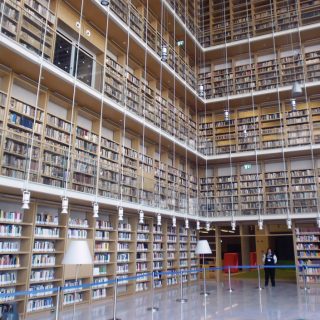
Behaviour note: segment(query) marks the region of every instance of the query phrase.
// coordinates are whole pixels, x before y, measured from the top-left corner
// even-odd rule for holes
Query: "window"
[[[60,32],[57,32],[56,42],[55,46],[54,63],[57,66],[68,73],[74,76],[77,69],[77,78],[81,81],[90,86],[93,86],[94,77],[93,76],[94,59],[93,55],[80,46],[80,50],[77,48],[76,41],[69,38],[64,35]]]

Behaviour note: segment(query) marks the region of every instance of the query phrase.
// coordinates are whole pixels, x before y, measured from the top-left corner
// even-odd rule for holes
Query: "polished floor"
[[[147,307],[152,306],[152,294],[140,294],[118,299],[117,310],[117,319],[128,320],[208,320],[214,319],[225,320],[302,320],[314,320],[320,318],[320,288],[306,291],[297,287],[295,283],[278,282],[276,286],[258,290],[256,281],[248,280],[232,280],[232,287],[234,291],[230,293],[227,284],[222,282],[218,285],[212,281],[207,285],[211,294],[207,297],[200,295],[201,288],[200,283],[184,287],[184,296],[189,301],[183,304],[175,301],[180,297],[179,287],[169,288],[167,290],[155,291],[154,296],[154,305],[160,309],[156,312],[147,311]],[[90,306],[76,308],[74,320],[104,320],[113,319],[112,302],[108,301]],[[60,314],[60,320],[73,320],[72,310]],[[45,319],[54,319],[54,315],[51,317]]]

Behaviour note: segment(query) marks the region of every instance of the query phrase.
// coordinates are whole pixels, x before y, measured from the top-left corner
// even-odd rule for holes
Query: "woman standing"
[[[273,267],[277,262],[277,257],[273,252],[271,248],[268,248],[267,253],[263,255],[263,262],[266,267],[264,268],[265,274],[265,287],[267,287],[269,282],[269,278],[271,278],[271,283],[273,288],[275,285],[275,268]]]

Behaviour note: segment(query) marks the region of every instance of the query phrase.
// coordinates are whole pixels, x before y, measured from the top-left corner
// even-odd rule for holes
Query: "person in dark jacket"
[[[270,266],[274,266],[277,262],[277,257],[273,252],[271,248],[268,248],[267,253],[263,255],[263,258],[262,258],[264,266],[267,266],[264,268],[265,274],[265,287],[267,287],[269,282],[269,278],[271,279],[271,283],[274,288],[275,284],[275,268],[269,267]]]

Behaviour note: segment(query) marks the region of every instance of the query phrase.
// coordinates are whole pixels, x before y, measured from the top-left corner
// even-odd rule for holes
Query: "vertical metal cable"
[[[130,40],[130,31],[131,21],[130,17],[131,13],[131,0],[129,0],[128,5],[127,26],[128,24],[127,31],[127,42],[126,59],[124,69],[125,84],[124,91],[124,99],[123,124],[122,143],[121,150],[122,154],[121,159],[121,169],[120,190],[120,207],[122,206],[123,196],[123,189],[124,167],[124,162],[125,154],[124,156],[125,151],[126,127],[126,118],[128,110],[127,110],[128,80],[127,72],[129,64],[129,60]],[[139,154],[138,157],[137,161],[139,162]],[[131,182],[131,188],[132,186],[132,180]]]
[[[312,115],[310,112],[309,118],[310,138],[310,146],[311,158],[313,167],[314,183],[316,191],[317,218],[318,221],[320,218],[320,209],[319,190],[317,184],[317,177],[315,176],[317,171],[316,168],[314,153],[312,140],[313,138],[313,126],[311,122],[312,120]],[[305,102],[309,108],[309,105],[308,99],[309,100],[306,83],[306,66],[303,62],[302,66],[303,72],[302,71],[303,77],[303,84],[305,95]],[[300,26],[298,22],[297,32],[298,30],[299,45],[301,51],[302,45]],[[294,2],[295,6],[295,10],[297,10],[297,1]]]
[[[284,176],[286,187],[286,198],[285,200],[287,204],[287,219],[290,219],[290,203],[288,195],[289,191],[289,181],[285,156],[285,147],[284,126],[284,120],[282,111],[282,107],[279,86],[279,82],[280,78],[279,73],[279,67],[277,62],[276,68],[277,90],[277,95],[278,109],[280,120],[281,141],[282,157],[282,162],[283,166]],[[274,1],[270,0],[269,4],[270,4],[271,15],[272,27],[273,51],[276,56],[275,32],[274,29],[275,29],[274,18],[273,2]]]
[[[99,182],[101,158],[101,151],[102,129],[103,118],[104,100],[104,95],[106,84],[106,65],[108,46],[108,38],[109,24],[109,20],[110,6],[108,6],[107,9],[107,17],[105,33],[106,34],[105,38],[104,55],[102,73],[103,71],[102,78],[101,98],[100,109],[99,131],[98,153],[97,165],[96,176],[96,184],[95,197],[95,201],[97,201],[99,189]]]
[[[145,146],[145,120],[146,122],[145,116],[146,98],[145,94],[146,90],[144,90],[143,97],[143,109],[142,114],[143,118],[142,139],[142,153],[143,151],[142,157],[141,178],[142,181],[141,186],[141,195],[140,193],[138,200],[140,197],[140,205],[141,203],[141,198],[143,198],[144,188],[144,167],[145,165],[144,160],[146,156],[145,154],[144,156],[145,150],[144,152]],[[148,22],[149,4],[149,0],[147,0],[146,7],[146,11],[147,13],[146,18],[143,17],[145,24],[145,36],[146,38],[144,46],[145,47],[144,56],[144,73],[143,78],[144,76],[144,80],[147,84],[147,47],[148,27]],[[146,86],[146,84],[142,84],[141,87]]]
[[[257,146],[256,125],[256,121],[255,110],[256,110],[254,98],[254,91],[252,85],[253,81],[252,66],[252,57],[251,46],[250,35],[249,14],[249,9],[248,0],[246,0],[246,11],[248,39],[249,56],[250,72],[250,76],[251,88],[250,93],[251,97],[252,111],[254,122],[253,120],[254,128],[254,146],[255,144],[254,152],[255,156],[256,172],[256,179],[258,195],[258,220],[261,221],[261,207],[260,196],[264,194],[262,193],[261,192],[259,178],[259,170]],[[262,185],[261,183],[261,187],[262,189]]]
[[[43,42],[41,46],[40,67],[37,85],[36,102],[34,107],[35,109],[35,114],[33,120],[33,124],[31,138],[31,142],[30,147],[28,151],[26,164],[27,170],[26,174],[26,178],[24,182],[24,189],[27,191],[30,178],[30,174],[32,161],[32,154],[34,145],[35,133],[35,129],[38,111],[39,109],[39,103],[41,87],[41,83],[43,70],[44,54],[46,39],[48,28],[49,13],[51,12],[49,11],[50,5],[50,0],[48,0],[48,7],[46,11],[45,25]],[[4,10],[5,2],[3,4],[2,18],[4,14]],[[40,42],[41,44],[41,40],[40,38]],[[37,169],[40,170],[41,168]],[[44,116],[44,111],[43,114]]]
[[[162,129],[162,92],[163,86],[162,88],[163,68],[163,63],[165,62],[160,61],[160,74],[159,95],[159,127],[160,131],[158,143],[159,150],[158,151],[159,157],[158,162],[159,160],[159,165],[158,186],[158,210],[160,213],[161,207],[161,168],[161,155],[162,141],[161,137]],[[161,14],[160,35],[160,54],[162,57],[163,39],[163,31],[164,9],[164,5],[162,0],[161,5]],[[156,50],[157,48],[157,44],[158,32],[156,29]],[[157,84],[156,86],[156,90],[155,94],[157,100]],[[168,196],[166,194],[166,201]]]
[[[226,9],[225,0],[224,2],[223,8],[224,24],[224,33],[225,61],[226,74],[227,94],[227,105],[226,109],[228,113],[228,123],[229,145],[229,162],[230,170],[231,192],[231,222],[234,222],[234,202],[233,195],[234,191],[233,184],[234,184],[233,179],[232,155],[231,144],[231,139],[230,141],[231,133],[231,116],[230,111],[229,90],[229,83],[228,64],[228,60],[227,39],[226,18]],[[239,195],[238,197],[238,207],[239,205]]]
[[[78,36],[76,47],[75,66],[75,73],[73,79],[73,91],[72,100],[71,115],[70,130],[69,135],[68,154],[67,169],[65,177],[65,185],[63,194],[66,196],[66,194],[68,186],[68,182],[70,173],[71,159],[72,137],[73,132],[75,123],[74,122],[75,101],[77,81],[78,66],[80,47],[81,31],[83,15],[83,4],[84,0],[81,0],[80,19],[79,23],[80,23],[79,27]]]

